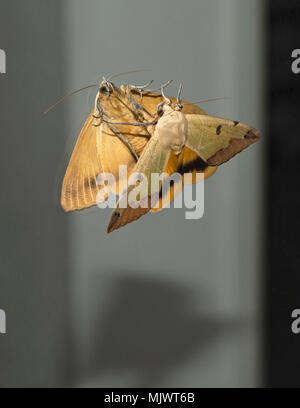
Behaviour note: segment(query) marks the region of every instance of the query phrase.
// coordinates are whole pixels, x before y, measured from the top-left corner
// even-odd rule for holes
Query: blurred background
[[[273,384],[271,379],[278,367],[269,365],[277,346],[268,342],[273,325],[266,333],[266,313],[273,310],[268,290],[268,252],[273,244],[265,238],[268,215],[265,199],[269,190],[268,131],[271,108],[269,67],[271,6],[260,0],[173,0],[142,2],[135,0],[34,0],[5,2],[0,0],[0,47],[7,52],[7,73],[0,76],[1,182],[1,247],[0,306],[7,314],[7,335],[0,335],[0,387],[43,387],[254,387]],[[141,84],[153,78],[158,85],[169,79],[175,80],[167,93],[174,95],[181,80],[184,84],[183,99],[192,100],[203,98],[228,96],[232,99],[200,106],[210,114],[246,122],[261,130],[262,140],[222,166],[205,184],[205,213],[201,221],[184,220],[184,209],[172,209],[146,217],[107,236],[106,229],[111,210],[92,209],[65,215],[59,204],[61,182],[71,153],[81,128],[92,107],[96,90],[86,91],[69,99],[44,117],[41,112],[60,97],[77,88],[99,81],[103,75],[140,68],[152,71],[125,76],[116,81]],[[288,328],[290,314],[282,316]],[[289,62],[290,49],[285,51]]]

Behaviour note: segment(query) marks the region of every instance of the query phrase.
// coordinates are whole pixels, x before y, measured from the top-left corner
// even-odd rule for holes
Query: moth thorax
[[[185,143],[187,138],[188,124],[187,120],[185,117],[185,115],[178,111],[173,111],[164,114],[159,120],[154,131],[159,133],[158,135],[163,148],[168,149],[172,149],[176,154],[180,154]]]

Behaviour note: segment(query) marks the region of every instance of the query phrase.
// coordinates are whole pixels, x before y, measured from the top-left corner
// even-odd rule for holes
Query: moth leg
[[[129,85],[129,88],[133,90],[136,90],[140,95],[140,100],[142,104],[143,95],[143,91],[145,91],[147,87],[153,83],[153,80],[150,80],[148,83],[140,86],[134,85]]]
[[[134,89],[138,91],[144,91],[147,87],[153,83],[153,80],[150,80],[148,83],[140,86],[134,85],[130,85],[128,86],[132,89]]]
[[[131,153],[136,161],[138,161],[139,157],[134,149],[126,138],[114,128],[113,128],[109,122],[105,121],[102,122],[106,123],[110,130],[124,143]]]
[[[124,93],[123,92],[124,95],[133,106],[134,109],[141,111],[141,115],[142,114],[144,120],[149,120],[149,117],[153,119],[153,115],[148,112],[143,106],[139,104],[134,100]],[[153,89],[146,89],[146,84],[144,87],[145,87],[143,90],[141,86],[140,89],[137,89],[138,92],[153,92],[159,90],[163,91],[173,80],[168,80],[166,83],[162,84],[161,85],[159,88]],[[130,91],[135,89],[130,85],[127,87],[131,90]],[[145,118],[143,114],[143,112],[147,114],[145,115],[149,116]],[[147,85],[149,85],[154,81],[150,81]],[[166,98],[168,101],[170,100]]]
[[[136,126],[147,126],[156,125],[157,121],[155,120],[151,122],[137,122],[133,123],[129,122],[111,122],[106,120],[102,118],[102,121],[107,124],[112,125],[119,125]],[[145,136],[144,134],[143,137]]]
[[[140,104],[136,102],[132,94],[133,88],[127,85],[121,85],[119,92],[122,97],[123,98],[117,97],[119,101],[128,111],[131,115],[133,120],[129,123],[135,122],[140,123],[151,122],[157,118],[149,112]],[[145,136],[149,139],[151,138],[152,134],[148,128],[144,127],[146,132]],[[135,135],[138,136],[140,135]]]
[[[96,119],[100,119],[104,116],[103,115],[104,112],[102,106],[101,108],[100,100],[100,96],[97,100],[97,107],[98,113],[97,115],[93,115],[94,118]]]
[[[127,100],[129,104],[127,105],[125,105],[125,103],[120,100],[120,102],[124,104],[132,113],[135,117],[134,112],[138,111],[142,117],[143,120],[148,121],[152,119],[153,119],[154,116],[147,111],[142,105],[138,103],[133,99],[125,93],[122,92],[123,96]]]
[[[125,105],[124,103],[124,102],[120,100],[121,104],[122,103],[131,111],[134,116],[138,116],[133,113],[137,111],[140,112],[144,121],[144,122],[131,123],[127,122],[116,123],[114,124],[121,125],[143,126],[155,125],[157,122],[156,120],[152,121],[148,121],[155,117],[147,111],[143,106],[139,104],[126,93],[126,89],[125,87],[125,92],[120,90],[120,91],[124,97],[128,100],[130,106]],[[161,85],[159,89],[163,92],[163,89],[167,87],[172,81],[173,80],[168,80],[167,82]],[[127,88],[131,92],[133,87],[129,85]],[[151,92],[155,90],[148,90],[144,89],[143,91],[147,92]],[[171,102],[167,97],[166,99],[171,103]],[[149,132],[149,137],[151,137],[151,135]]]
[[[149,121],[151,120],[155,117],[148,111],[132,97],[132,91],[134,90],[131,85],[122,85],[119,90],[119,91],[123,98],[127,100],[128,104],[127,104],[122,100],[119,98],[120,103],[127,107],[127,108],[132,114],[135,118],[135,119],[139,119],[139,115],[143,121]],[[140,121],[141,123],[141,120],[137,120]]]

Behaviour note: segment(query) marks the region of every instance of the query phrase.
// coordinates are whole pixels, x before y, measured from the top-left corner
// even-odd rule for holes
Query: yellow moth
[[[122,209],[118,201],[108,226],[108,233],[137,219],[149,211],[160,211],[165,205],[161,191],[156,191],[156,201],[151,199],[151,173],[171,175],[176,172],[181,174],[192,173],[192,182],[196,182],[196,174],[202,172],[205,178],[210,177],[220,165],[259,139],[259,132],[249,125],[239,122],[206,115],[204,111],[192,104],[180,101],[180,89],[176,98],[165,97],[162,86],[160,94],[129,85],[116,86],[110,81],[104,79],[100,84],[94,107],[81,132],[71,157],[63,182],[61,196],[61,204],[65,211],[77,210],[96,205],[97,195],[103,186],[97,184],[97,177],[103,173],[111,173],[115,177],[120,195],[131,173],[142,173],[149,181],[147,189],[140,193],[141,199],[147,201],[147,206],[134,208],[129,205]],[[127,166],[126,180],[119,179],[119,165]],[[167,203],[179,192],[171,184]],[[135,186],[129,186],[126,197]]]
[[[207,166],[219,166],[244,149],[259,139],[259,132],[249,125],[239,122],[197,113],[184,114],[182,110],[183,106],[180,101],[180,90],[175,104],[168,98],[164,96],[164,102],[159,104],[157,118],[155,122],[155,129],[151,138],[134,168],[134,172],[143,174],[147,179],[146,188],[140,190],[140,201],[147,201],[147,205],[134,208],[129,205],[122,209],[118,203],[112,214],[108,229],[108,233],[140,217],[149,211],[153,205],[151,185],[151,173],[163,174],[171,155],[181,156],[185,148],[191,149]],[[136,186],[128,186],[127,197]],[[157,199],[160,197],[156,191]]]

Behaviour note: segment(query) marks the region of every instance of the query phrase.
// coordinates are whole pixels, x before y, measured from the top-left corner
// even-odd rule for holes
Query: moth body
[[[184,114],[179,111],[174,110],[170,107],[166,106],[164,110],[163,116],[159,119],[155,129],[155,133],[156,133],[160,141],[162,148],[167,149],[172,149],[177,156],[181,153],[184,146],[187,138],[188,126],[188,122]]]

